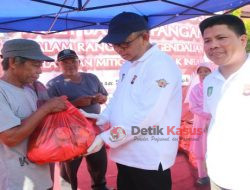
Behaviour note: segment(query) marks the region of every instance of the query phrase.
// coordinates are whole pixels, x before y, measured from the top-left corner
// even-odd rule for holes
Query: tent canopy
[[[1,0],[0,13],[0,32],[29,32],[40,33],[37,31],[44,31],[46,34],[70,30],[99,29],[103,29],[107,28],[109,22],[112,17],[124,11],[137,13],[145,16],[148,20],[150,28],[152,28],[179,21],[203,15],[212,15],[216,12],[224,10],[230,10],[239,8],[250,3],[250,0],[170,0],[172,1],[164,0]]]

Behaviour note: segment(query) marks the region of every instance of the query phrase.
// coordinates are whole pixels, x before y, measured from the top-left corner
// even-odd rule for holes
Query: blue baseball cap
[[[103,43],[101,42],[115,44],[124,42],[131,33],[143,30],[147,30],[149,29],[148,26],[146,19],[142,16],[139,15],[135,13],[129,12],[124,12],[115,16],[110,22],[108,30],[108,34],[98,43]]]

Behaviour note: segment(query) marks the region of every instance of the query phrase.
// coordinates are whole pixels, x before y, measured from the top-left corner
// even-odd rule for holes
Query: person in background
[[[69,49],[65,49],[58,53],[57,64],[60,68],[62,70],[62,74],[52,79],[47,83],[49,97],[53,97],[65,95],[69,98],[68,99],[75,107],[83,109],[85,112],[99,114],[101,109],[100,105],[105,103],[107,99],[107,92],[99,80],[94,74],[84,72],[79,72],[78,68],[80,61],[75,51]],[[92,190],[109,190],[106,186],[106,181],[105,177],[107,166],[107,155],[106,150],[104,145],[100,150],[94,154],[86,156],[87,167],[90,175],[92,179]],[[83,156],[80,157],[73,160],[61,163],[61,170],[66,172],[66,176],[62,174],[63,177],[70,182],[73,190],[77,190],[77,172],[81,163]]]
[[[206,162],[212,190],[222,190],[226,189],[241,190],[245,190],[250,188],[249,182],[250,170],[250,153],[249,148],[250,144],[249,137],[250,132],[249,119],[250,97],[250,56],[246,53],[247,40],[246,29],[242,20],[236,16],[230,15],[217,15],[203,20],[199,25],[204,43],[204,51],[209,59],[219,67],[205,78],[203,85],[204,93],[204,112],[209,112],[212,116],[208,132],[207,151]]]
[[[32,40],[22,39],[14,39],[5,42],[1,51],[3,59],[2,64],[4,73],[0,81],[0,172],[0,189],[23,190],[45,190],[51,188],[52,184],[48,165],[37,165],[29,161],[26,156],[27,154],[27,145],[29,137],[45,116],[51,113],[58,112],[66,109],[65,101],[62,98],[58,97],[51,99],[45,103],[39,108],[37,108],[37,97],[34,91],[27,86],[34,82],[38,77],[41,72],[41,66],[44,61],[54,61],[43,54],[38,43]]]
[[[97,119],[97,124],[101,125],[110,122],[112,128],[97,136],[95,140],[88,150],[89,155],[100,150],[104,143],[110,147],[111,158],[117,165],[118,170],[117,185],[119,190],[170,190],[172,185],[170,167],[174,164],[178,147],[178,136],[175,132],[180,125],[181,115],[182,94],[181,83],[181,73],[178,67],[171,57],[161,51],[156,44],[149,43],[149,34],[147,22],[144,17],[134,13],[128,12],[124,12],[115,16],[111,21],[109,25],[108,34],[101,41],[110,45],[126,61],[122,66],[120,70],[120,78],[115,92],[112,99],[105,109]],[[167,126],[171,126],[172,132],[168,134],[167,130]]]
[[[191,112],[192,112],[194,117],[193,120],[193,124],[192,135],[193,133],[192,138],[196,140],[191,141],[190,146],[190,150],[193,155],[194,155],[198,171],[198,177],[197,183],[201,185],[207,184],[209,183],[209,179],[207,174],[205,160],[206,149],[207,133],[207,128],[209,124],[211,116],[209,113],[207,113],[203,112],[203,100],[204,102],[203,93],[203,81],[206,76],[211,73],[211,66],[207,63],[201,63],[198,67],[196,72],[199,77],[200,82],[194,86],[191,90],[191,92],[189,98],[189,108]]]

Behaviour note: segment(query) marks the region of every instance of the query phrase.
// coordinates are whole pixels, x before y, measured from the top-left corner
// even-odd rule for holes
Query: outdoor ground
[[[171,169],[173,183],[173,187],[172,190],[209,190],[210,186],[209,185],[203,186],[199,186],[195,185],[195,183],[197,176],[197,172],[196,170],[188,161],[186,154],[179,152],[174,166]],[[86,166],[85,159],[82,163],[78,172],[78,181],[79,185],[78,185],[80,190],[91,190],[90,186],[91,182],[90,177],[86,169]],[[116,178],[117,172],[115,163],[109,160],[108,165],[108,170],[106,175],[107,183],[108,187],[111,187],[116,188]],[[54,190],[67,190],[67,188],[60,188],[59,181],[59,172],[58,168],[56,168],[55,173],[56,178]]]

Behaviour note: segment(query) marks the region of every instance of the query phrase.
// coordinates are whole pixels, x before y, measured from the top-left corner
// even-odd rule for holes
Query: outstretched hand
[[[95,153],[99,151],[100,151],[100,150],[104,144],[104,142],[101,137],[100,135],[97,135],[95,139],[89,148],[88,147],[87,154],[85,154],[85,156],[91,154]]]
[[[56,97],[52,98],[46,102],[41,106],[41,110],[42,108],[47,114],[57,112],[63,111],[67,109],[66,102],[64,97]]]

